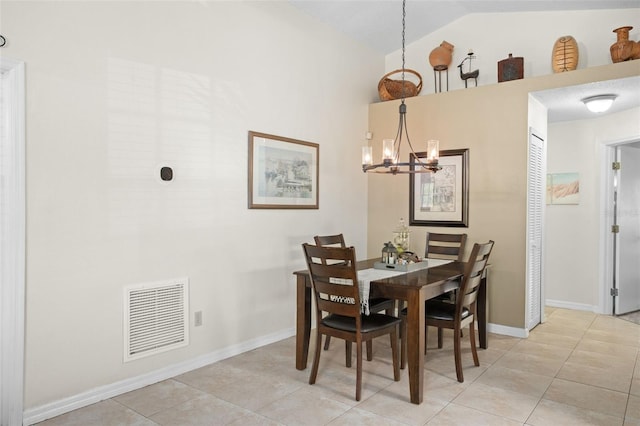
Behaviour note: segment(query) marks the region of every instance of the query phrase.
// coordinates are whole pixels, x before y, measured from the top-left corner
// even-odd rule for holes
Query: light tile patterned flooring
[[[445,348],[439,350],[433,340],[437,333],[431,332],[426,360],[424,403],[416,406],[408,401],[408,379],[406,370],[402,371],[401,382],[393,382],[389,343],[386,338],[379,338],[374,345],[374,361],[364,363],[362,401],[355,402],[355,366],[348,370],[344,365],[344,344],[335,338],[329,351],[321,353],[319,377],[315,385],[308,385],[309,366],[304,372],[294,368],[294,338],[290,338],[114,398],[41,422],[40,426],[69,425],[426,425],[432,426],[473,425],[640,425],[640,326],[620,319],[586,312],[547,308],[547,321],[535,328],[526,340],[490,334],[489,349],[479,351],[481,367],[473,366],[467,336],[462,340],[465,383],[458,383],[455,378],[451,335],[445,335]]]

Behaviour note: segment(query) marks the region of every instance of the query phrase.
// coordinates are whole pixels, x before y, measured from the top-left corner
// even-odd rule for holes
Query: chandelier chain
[[[402,98],[401,102],[404,103],[405,95],[405,42],[406,12],[405,7],[406,9],[406,0],[403,0],[402,17],[402,77],[402,81],[401,98]]]

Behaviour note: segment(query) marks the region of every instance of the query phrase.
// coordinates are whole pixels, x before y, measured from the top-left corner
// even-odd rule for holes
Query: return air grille
[[[188,295],[188,277],[177,280],[134,285],[125,288],[125,334],[125,349],[124,358],[125,362],[188,345],[188,320],[189,316],[187,307]]]

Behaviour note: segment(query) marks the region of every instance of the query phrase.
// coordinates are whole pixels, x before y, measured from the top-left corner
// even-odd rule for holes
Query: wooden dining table
[[[426,342],[424,338],[425,316],[425,301],[458,288],[460,279],[463,274],[464,262],[453,261],[449,263],[405,273],[388,278],[370,281],[370,297],[385,297],[405,301],[407,308],[407,350],[410,397],[412,403],[419,404],[423,402],[424,373],[424,350]],[[296,281],[297,312],[296,321],[296,368],[303,371],[307,365],[311,326],[311,281],[307,270],[295,271]],[[486,349],[488,345],[487,334],[487,277],[485,274],[480,287],[477,300],[477,317],[480,348]],[[357,270],[372,268],[380,258],[357,261]]]

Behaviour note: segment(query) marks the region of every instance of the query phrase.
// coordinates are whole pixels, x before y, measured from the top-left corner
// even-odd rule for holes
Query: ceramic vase
[[[574,37],[568,35],[559,38],[554,44],[552,58],[552,68],[555,73],[570,71],[574,70],[577,68],[579,57],[578,45]]]
[[[429,56],[429,61],[434,70],[438,71],[447,70],[452,60],[452,53],[454,46],[444,40],[439,46],[432,50]]]

